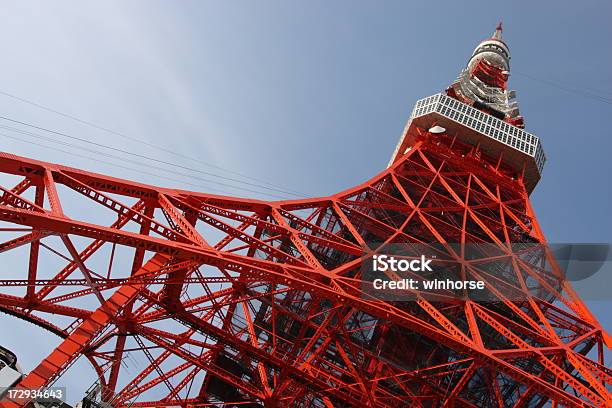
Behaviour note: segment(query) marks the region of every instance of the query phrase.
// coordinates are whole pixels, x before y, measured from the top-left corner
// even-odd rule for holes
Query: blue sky
[[[512,52],[510,87],[516,89],[527,129],[542,138],[548,159],[541,181],[532,196],[534,208],[550,242],[612,242],[610,173],[612,93],[611,3],[602,1],[482,2],[251,1],[223,2],[194,1],[76,2],[1,2],[6,19],[0,27],[3,58],[0,67],[0,91],[24,98],[133,137],[197,158],[202,163],[177,157],[38,108],[0,94],[0,115],[155,157],[213,171],[212,164],[311,195],[326,195],[362,182],[385,167],[415,101],[445,88],[460,72],[477,42],[490,35],[499,19],[504,19],[504,35]],[[189,178],[197,187],[39,147],[2,136],[25,137],[0,127],[0,150],[155,184],[242,195],[253,194]],[[610,329],[609,301],[591,302],[592,310]],[[35,332],[18,323],[6,343],[17,348],[22,337]],[[45,354],[22,358],[27,370]],[[154,170],[157,175],[187,180],[183,177]],[[584,97],[585,91],[599,97]]]

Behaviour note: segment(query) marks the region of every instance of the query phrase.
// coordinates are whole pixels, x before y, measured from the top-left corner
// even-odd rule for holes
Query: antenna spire
[[[493,37],[494,39],[501,40],[502,38],[503,27],[502,26],[502,21],[500,20],[496,27]]]

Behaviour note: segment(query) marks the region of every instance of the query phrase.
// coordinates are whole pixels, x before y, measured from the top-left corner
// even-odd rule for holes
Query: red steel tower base
[[[24,262],[22,268],[1,277],[0,310],[57,334],[62,342],[16,386],[25,390],[49,386],[83,355],[99,375],[100,391],[96,398],[117,407],[210,406],[265,407],[610,407],[611,370],[604,366],[604,352],[611,340],[557,270],[545,249],[528,258],[510,251],[511,243],[545,243],[527,197],[539,179],[545,158],[538,138],[522,130],[522,122],[505,86],[507,77],[500,29],[477,49],[461,79],[445,92],[418,102],[389,168],[364,184],[332,196],[314,199],[271,202],[232,198],[151,186],[6,154],[0,155],[0,171],[17,179],[14,186],[1,187],[0,206],[3,240],[0,251]],[[364,294],[360,275],[364,249],[379,250],[389,244],[488,244],[505,255],[460,262],[460,276],[485,281],[495,301],[479,302],[467,298],[436,302],[417,292],[415,302],[385,302]],[[478,88],[500,98],[496,104],[477,99]],[[494,265],[505,270],[504,281],[490,273]],[[4,399],[2,407],[22,406],[24,402]],[[506,294],[519,292],[525,296],[511,298]],[[543,262],[554,266],[544,271]]]

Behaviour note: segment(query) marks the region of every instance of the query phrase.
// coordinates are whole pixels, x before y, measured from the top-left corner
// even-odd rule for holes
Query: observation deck
[[[529,193],[534,189],[540,178],[546,159],[541,141],[535,135],[446,95],[440,93],[417,100],[402,136],[389,163],[389,167],[400,156],[404,154],[410,146],[411,141],[409,135],[414,135],[417,128],[428,130],[436,125],[444,128],[445,133],[451,136],[456,136],[458,140],[471,145],[478,146],[481,151],[492,158],[501,158],[502,162],[514,170],[519,175],[524,172],[524,183]]]

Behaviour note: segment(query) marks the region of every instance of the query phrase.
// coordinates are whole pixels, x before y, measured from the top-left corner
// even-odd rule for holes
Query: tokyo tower
[[[5,153],[0,154],[0,173],[14,183],[0,186],[1,255],[21,262],[18,269],[3,268],[0,278],[0,309],[3,321],[17,317],[58,336],[58,345],[29,373],[18,370],[19,353],[0,348],[0,368],[15,371],[13,390],[37,390],[52,386],[79,358],[88,361],[96,374],[95,383],[80,404],[84,407],[610,407],[612,371],[603,362],[612,340],[581,301],[553,260],[528,198],[541,176],[546,159],[540,138],[525,131],[514,91],[507,90],[511,56],[499,25],[492,36],[478,44],[465,68],[448,90],[417,101],[387,169],[360,185],[328,197],[268,202],[153,186]],[[451,259],[443,275],[486,281],[487,301],[477,301],[468,294],[441,299],[413,291],[414,301],[381,300],[365,292],[361,265],[370,252],[384,250],[388,245],[432,245]],[[1,407],[27,406],[33,399],[4,392]],[[465,248],[469,245],[487,249],[468,257]]]

